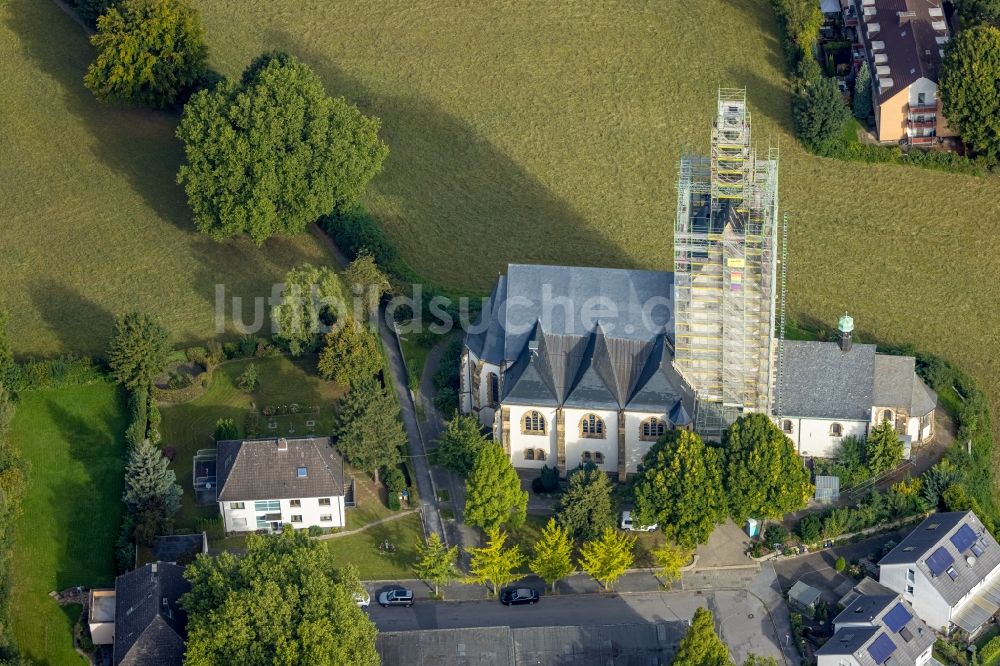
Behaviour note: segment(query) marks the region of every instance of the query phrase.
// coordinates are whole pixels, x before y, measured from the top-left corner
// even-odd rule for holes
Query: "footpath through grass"
[[[84,664],[72,648],[72,629],[80,608],[62,609],[47,594],[74,586],[112,586],[115,574],[113,549],[120,522],[125,446],[122,434],[127,426],[123,398],[118,388],[108,382],[87,386],[22,394],[12,429],[12,440],[30,464],[29,487],[14,534],[12,612],[15,636],[23,653],[34,663],[56,666]]]

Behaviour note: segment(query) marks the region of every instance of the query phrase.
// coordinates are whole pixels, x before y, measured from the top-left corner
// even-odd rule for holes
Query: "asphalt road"
[[[435,602],[418,600],[411,608],[380,608],[374,598],[368,613],[380,631],[411,631],[415,630],[496,626],[525,627],[556,626],[583,626],[688,621],[698,606],[708,606],[715,614],[719,631],[740,664],[748,652],[781,658],[780,643],[785,636],[777,637],[769,616],[759,599],[745,591],[716,591],[707,593],[685,592],[652,592],[621,594],[543,596],[537,605],[506,607],[495,600],[488,601]]]

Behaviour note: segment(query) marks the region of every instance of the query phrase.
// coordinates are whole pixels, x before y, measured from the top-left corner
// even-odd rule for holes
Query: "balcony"
[[[936,127],[936,122],[933,120],[918,121],[910,120],[906,125],[911,129],[932,129]]]
[[[938,137],[932,136],[924,136],[922,137],[909,137],[909,143],[913,145],[931,145],[935,143]]]
[[[908,111],[909,115],[917,115],[921,114],[930,115],[936,115],[937,111],[937,104],[919,104],[917,105],[910,105]]]

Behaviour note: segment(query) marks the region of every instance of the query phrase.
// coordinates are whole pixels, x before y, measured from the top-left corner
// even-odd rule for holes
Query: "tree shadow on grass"
[[[193,225],[182,189],[174,182],[183,153],[180,143],[174,136],[177,114],[136,107],[102,104],[84,87],[83,78],[95,51],[89,46],[86,31],[53,2],[12,1],[6,20],[9,29],[18,35],[21,47],[40,69],[59,83],[62,95],[58,99],[41,102],[61,104],[65,110],[82,120],[95,139],[89,147],[98,159],[128,180],[132,187],[159,216],[185,230],[193,229]]]
[[[394,213],[380,212],[378,221],[399,245],[405,258],[412,261],[418,255],[441,256],[436,245],[446,241],[451,247],[467,248],[467,261],[478,266],[472,271],[479,276],[491,276],[505,269],[508,262],[547,263],[564,261],[569,247],[580,264],[621,267],[635,267],[635,260],[609,240],[602,229],[587,222],[578,212],[461,118],[452,115],[427,98],[376,93],[362,81],[345,73],[326,55],[296,45],[296,38],[279,30],[270,35],[269,43],[280,44],[314,68],[324,81],[329,94],[343,97],[382,121],[381,134],[391,149],[383,169],[370,186]],[[609,228],[617,221],[607,220]]]
[[[64,439],[70,443],[69,453],[80,472],[73,476],[66,474],[58,486],[52,489],[50,514],[61,550],[58,555],[57,589],[61,590],[74,585],[106,585],[114,582],[114,546],[121,520],[125,448],[121,434],[124,426],[122,395],[115,404],[120,411],[89,415],[89,419],[69,411],[55,400],[50,400],[47,405],[50,416]]]
[[[86,334],[92,341],[85,346],[105,349],[114,329],[115,315],[104,307],[89,298],[73,287],[50,278],[46,278],[31,285],[31,300],[44,321],[59,339],[61,348],[66,349],[80,349],[80,327],[85,328]]]

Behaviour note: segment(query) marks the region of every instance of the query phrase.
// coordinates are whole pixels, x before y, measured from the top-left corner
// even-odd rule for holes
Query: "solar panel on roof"
[[[931,572],[934,576],[938,576],[954,563],[954,557],[943,547],[939,547],[927,558],[926,563]]]
[[[950,538],[951,542],[960,553],[965,551],[976,542],[977,538],[976,534],[967,524],[963,524]]]
[[[913,617],[901,603],[896,603],[894,607],[884,616],[883,620],[886,626],[893,632],[899,632]]]
[[[867,649],[873,660],[878,664],[884,664],[896,649],[895,643],[884,633],[880,633]]]

